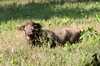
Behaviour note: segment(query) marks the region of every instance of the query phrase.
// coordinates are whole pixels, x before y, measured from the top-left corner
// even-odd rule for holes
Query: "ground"
[[[99,50],[100,52],[100,6],[99,2],[67,2],[63,3],[55,2],[57,3],[45,2],[41,2],[41,3],[36,0],[38,2],[33,2],[30,0],[30,2],[27,1],[27,0],[23,2],[24,1],[20,1],[14,0],[16,1],[9,0],[7,1],[0,1],[0,66],[85,66],[85,65],[90,63],[92,58],[92,55],[96,53],[100,53]],[[82,37],[84,37],[89,35],[89,37],[87,40],[81,40],[83,41],[72,45],[68,45],[70,44],[66,42],[66,46],[65,47],[61,47],[59,46],[54,49],[50,49],[49,46],[38,47],[34,47],[29,44],[28,43],[25,38],[24,33],[25,32],[16,30],[16,26],[23,23],[26,20],[32,20],[32,21],[40,23],[43,27],[43,29],[47,29],[52,30],[61,29],[65,27],[71,27],[81,29],[82,31],[86,29],[89,32],[85,32],[85,36]],[[95,34],[90,31],[90,34],[88,28],[89,27],[93,27],[94,28],[93,31],[95,31],[96,30],[98,35]],[[48,43],[43,44],[46,45],[48,45]],[[91,36],[90,35],[92,35],[94,36]]]

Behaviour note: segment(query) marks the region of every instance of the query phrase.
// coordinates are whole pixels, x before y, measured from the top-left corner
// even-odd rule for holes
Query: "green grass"
[[[45,1],[41,3],[40,4],[37,0],[33,2],[28,3],[30,2],[27,0],[24,1],[24,2],[20,0],[21,1],[13,0],[9,0],[7,1],[0,1],[0,66],[85,66],[85,65],[90,63],[92,58],[91,56],[96,53],[100,53],[100,35],[96,35],[93,33],[89,33],[87,29],[87,32],[85,32],[85,36],[83,36],[84,38],[87,36],[92,34],[94,36],[90,36],[88,40],[85,39],[81,42],[76,44],[70,45],[67,42],[65,47],[61,47],[59,46],[54,49],[50,49],[48,46],[38,47],[33,47],[27,43],[26,38],[25,40],[24,32],[19,31],[15,29],[17,25],[22,24],[25,20],[29,19],[35,22],[39,22],[43,27],[43,29],[50,29],[48,30],[60,29],[66,27],[71,27],[78,28],[82,30],[89,28],[87,27],[92,27],[99,32],[97,33],[100,34],[100,4],[97,4],[100,2],[66,2],[62,4],[63,3],[56,2],[52,3],[54,2]]]

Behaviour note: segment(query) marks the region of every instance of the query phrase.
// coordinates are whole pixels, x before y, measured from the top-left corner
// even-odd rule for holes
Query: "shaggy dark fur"
[[[51,30],[46,30],[40,29],[43,27],[38,23],[37,23],[30,21],[25,21],[25,23],[24,24],[17,27],[17,29],[22,30],[26,31],[25,32],[26,37],[28,41],[32,43],[34,45],[41,45],[40,38],[44,38],[46,40],[51,42],[51,44],[50,48],[55,47],[56,46],[56,42],[61,45],[63,45],[67,42],[65,41],[69,41],[71,44],[76,42],[80,40],[79,39],[81,32],[79,29],[71,28],[64,28],[60,30],[50,31]]]

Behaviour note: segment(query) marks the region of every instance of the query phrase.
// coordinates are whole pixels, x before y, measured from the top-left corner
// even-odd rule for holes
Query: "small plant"
[[[96,14],[95,22],[96,20],[99,24],[100,20],[100,16]]]
[[[88,38],[93,37],[95,37],[95,35],[98,35],[97,31],[95,31],[93,27],[90,27],[86,30],[84,30],[82,31],[80,39],[83,39],[88,40]]]
[[[99,53],[95,53],[92,57],[91,65],[92,64],[94,66],[99,66],[100,64],[100,54]]]
[[[80,60],[83,65],[84,65],[85,61],[85,56],[81,56],[83,57],[80,57]]]
[[[14,59],[12,59],[10,63],[16,65],[18,65],[18,59],[17,61],[14,57]]]
[[[0,54],[0,64],[2,62],[3,54]]]

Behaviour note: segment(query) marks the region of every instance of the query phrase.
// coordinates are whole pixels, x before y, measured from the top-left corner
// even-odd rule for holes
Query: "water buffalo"
[[[70,44],[74,43],[78,41],[79,41],[80,33],[81,35],[81,30],[74,28],[69,28],[67,27],[60,30],[56,30],[52,31],[48,30],[43,30],[41,25],[39,23],[33,22],[29,20],[27,21],[25,21],[25,23],[17,27],[18,30],[24,30],[25,32],[26,37],[28,41],[32,43],[34,45],[41,45],[40,38],[44,38],[46,41],[50,41],[51,43],[51,44],[50,48],[55,47],[57,43],[58,43],[58,44],[63,46],[66,42],[67,41],[69,41]]]

